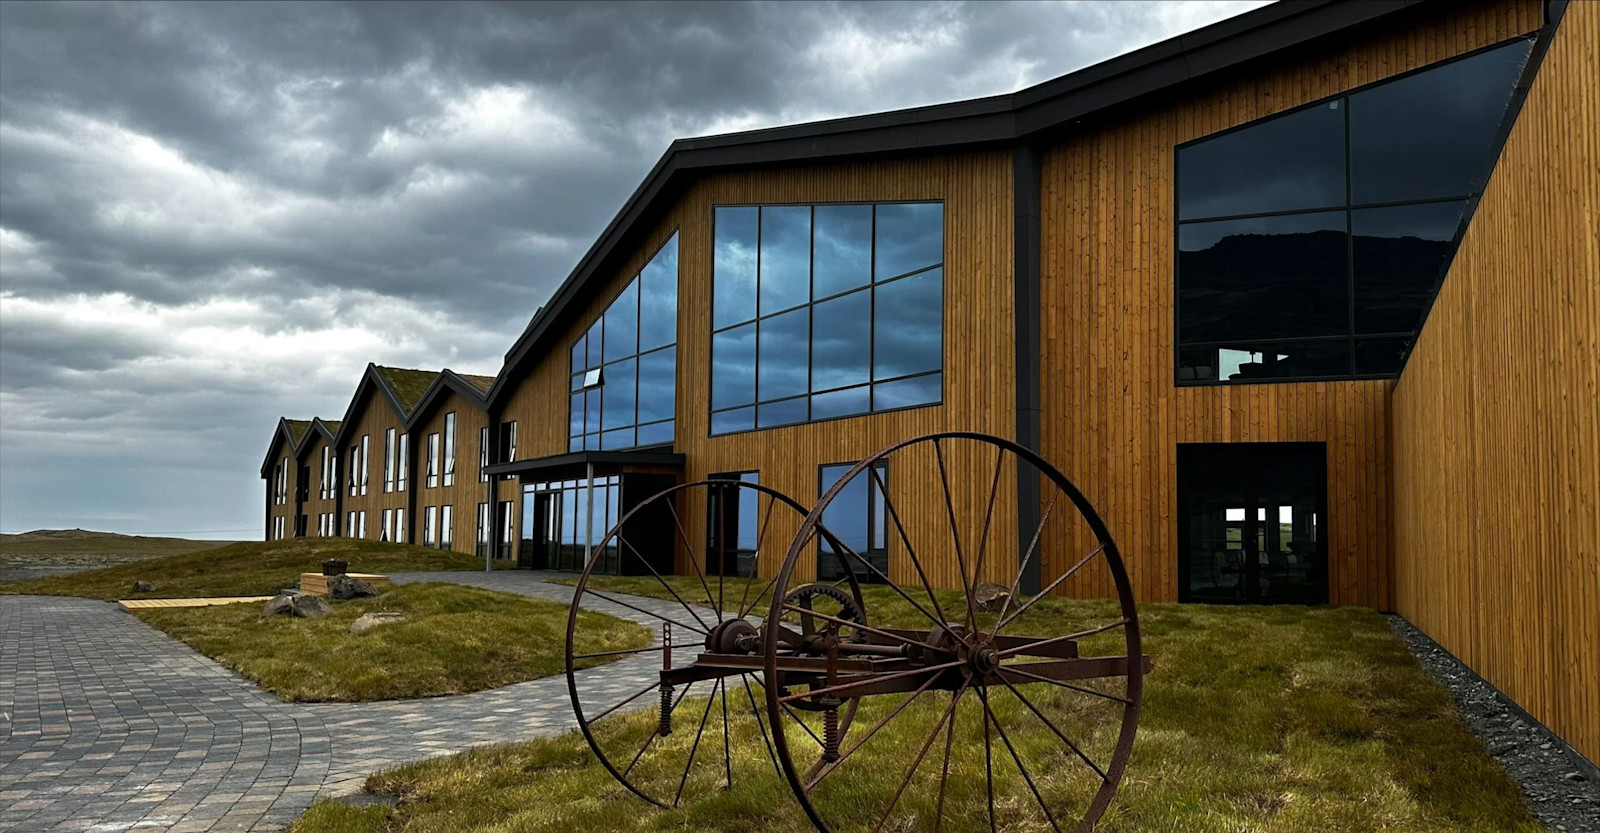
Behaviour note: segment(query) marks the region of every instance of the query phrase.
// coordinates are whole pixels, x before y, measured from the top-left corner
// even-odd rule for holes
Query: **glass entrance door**
[[[1326,539],[1326,451],[1323,443],[1237,443],[1233,444],[1181,444],[1178,448],[1180,551],[1180,601],[1223,603],[1327,603]]]

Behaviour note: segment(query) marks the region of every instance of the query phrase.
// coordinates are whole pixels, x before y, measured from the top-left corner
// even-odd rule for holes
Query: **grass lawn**
[[[333,603],[334,612],[323,619],[259,618],[260,604],[139,611],[138,616],[288,701],[361,701],[414,698],[478,691],[559,673],[562,669],[567,605],[459,585],[425,583],[386,587],[379,596]],[[644,627],[603,614],[584,612],[581,623],[586,653],[648,646],[652,634]],[[358,616],[375,610],[403,613],[407,620],[353,635],[347,629]]]
[[[111,601],[125,599],[272,595],[283,588],[294,587],[301,572],[320,572],[322,559],[335,558],[348,560],[351,572],[385,573],[409,571],[482,570],[482,557],[414,546],[341,538],[313,538],[266,542],[246,542],[56,577],[0,583],[0,594],[15,593],[80,596]],[[135,580],[154,582],[155,591],[136,595],[130,591]]]
[[[1447,693],[1429,677],[1377,613],[1359,608],[1244,607],[1150,604],[1140,606],[1147,650],[1155,659],[1132,763],[1100,830],[1106,833],[1280,831],[1460,831],[1498,833],[1539,830],[1518,790],[1461,721]],[[673,812],[656,810],[614,783],[577,734],[412,764],[369,778],[367,789],[401,796],[395,810],[319,802],[294,826],[295,833],[443,833],[447,831],[803,831],[811,829],[773,768],[753,720],[735,718],[730,752],[737,788],[719,792],[723,766],[720,735],[697,761],[685,794],[697,797]],[[837,800],[892,789],[949,698],[942,694],[912,706],[860,755],[870,757]],[[987,830],[981,743],[957,748],[952,759],[952,801],[944,807],[945,831]],[[1006,831],[1049,830],[1013,771],[996,771],[998,808]],[[1037,606],[1048,624],[1037,635],[1072,632],[1085,622],[1105,622],[1112,608],[1105,602],[1050,599]],[[895,830],[931,829],[932,802],[919,792],[936,777],[937,763],[927,765],[902,804],[919,816],[896,816]],[[912,626],[915,614],[882,588],[867,588],[871,623]],[[656,720],[649,710],[607,718],[599,732],[641,744]],[[1045,791],[1081,789],[1082,768],[1063,752],[1059,768],[1035,774]],[[900,701],[899,696],[867,698],[857,719],[874,720]],[[1080,743],[1108,741],[1086,708]],[[1018,745],[1057,744],[1041,729],[1016,731]],[[676,785],[680,772],[655,772],[643,764],[634,777]],[[982,719],[963,702],[956,719],[964,733],[977,729]],[[1021,706],[1008,695],[995,694],[995,708],[1021,722]],[[602,579],[614,591],[639,590],[645,583],[628,579]],[[678,585],[685,598],[703,596],[692,576]],[[684,730],[662,742],[689,744],[695,733]],[[738,688],[729,713],[745,714]],[[1085,641],[1085,654],[1114,649]]]

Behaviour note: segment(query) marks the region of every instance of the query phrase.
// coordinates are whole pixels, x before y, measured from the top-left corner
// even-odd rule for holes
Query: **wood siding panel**
[[[329,442],[319,433],[314,433],[311,440],[301,452],[300,464],[309,468],[308,499],[303,503],[302,514],[307,516],[306,537],[317,537],[318,521],[319,515],[337,512],[337,491],[341,484],[337,482],[338,470],[333,484],[334,490],[326,500],[320,496],[323,487],[322,476],[322,452]]]
[[[350,433],[341,454],[341,487],[344,491],[340,521],[341,532],[345,529],[344,517],[350,512],[366,511],[366,540],[380,540],[382,511],[386,509],[404,509],[408,507],[408,493],[401,491],[384,493],[384,443],[387,429],[394,428],[398,437],[404,430],[402,419],[390,407],[386,398],[374,388],[351,421],[356,426]],[[360,444],[362,435],[368,436],[368,486],[366,495],[350,496],[348,488],[349,471],[347,467],[354,461],[350,454],[350,446]],[[415,470],[408,472],[407,490],[412,488]],[[408,512],[407,523],[412,522]]]
[[[1396,608],[1590,759],[1600,762],[1600,237],[1600,91],[1600,5],[1580,1],[1569,6],[1392,400]]]
[[[1015,430],[1014,359],[1012,307],[1012,162],[1008,151],[844,165],[807,166],[710,176],[691,187],[590,309],[575,317],[555,348],[523,376],[504,407],[502,419],[517,419],[519,459],[566,452],[569,347],[675,229],[680,235],[676,450],[689,458],[684,480],[697,480],[719,471],[759,470],[762,484],[782,491],[808,507],[818,498],[818,466],[831,463],[853,462],[894,441],[937,430],[970,429],[1011,437]],[[943,199],[945,206],[944,404],[937,406],[717,437],[709,436],[709,373],[712,225],[715,204],[850,202]],[[890,473],[890,497],[898,505],[943,506],[931,457]],[[786,513],[775,513],[760,560],[764,571],[774,570],[798,523]],[[704,541],[705,506],[687,499],[678,507],[692,541]],[[969,482],[957,499],[964,505],[979,505],[986,499],[993,458],[965,467],[983,472],[980,496]],[[991,535],[996,541],[1015,541],[1014,509],[996,517]],[[958,582],[952,565],[934,579],[947,585]],[[1014,476],[1002,484],[1001,507],[1014,491]],[[932,528],[910,532],[921,554],[920,536],[936,537]],[[898,571],[905,564],[895,541],[890,558]],[[939,527],[938,539],[948,541],[948,530]],[[680,551],[680,570],[691,570]]]
[[[487,414],[455,392],[450,390],[433,404],[433,414],[415,427],[409,443],[412,456],[411,483],[408,487],[417,489],[415,517],[409,518],[412,543],[422,544],[426,507],[452,506],[451,551],[475,553],[477,505],[486,499],[487,485],[479,480],[480,444],[481,429],[487,424]],[[445,415],[452,412],[456,414],[456,461],[454,486],[443,485]],[[440,462],[439,485],[433,488],[426,487],[427,453],[428,436],[440,433]]]
[[[1074,480],[1105,518],[1126,559],[1137,596],[1151,601],[1177,598],[1176,445],[1191,442],[1325,442],[1328,454],[1330,602],[1388,609],[1390,560],[1387,533],[1387,381],[1361,381],[1177,388],[1174,384],[1174,158],[1176,145],[1534,30],[1542,23],[1541,4],[1532,1],[1439,5],[1401,30],[1370,32],[1360,43],[1332,43],[1278,66],[1207,86],[1172,104],[1140,112],[1064,141],[1047,151],[1043,164],[1042,452]],[[1064,539],[1048,551],[1047,571],[1067,567],[1091,547],[1085,536]],[[1110,588],[1103,578],[1078,584],[1071,592],[1101,594]]]

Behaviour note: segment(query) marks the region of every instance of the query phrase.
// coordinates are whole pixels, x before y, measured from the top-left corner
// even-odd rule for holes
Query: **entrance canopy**
[[[628,451],[583,451],[491,465],[484,468],[484,472],[492,476],[505,475],[518,475],[525,479],[560,480],[636,472],[659,472],[669,469],[681,470],[685,464],[685,455],[666,451],[654,450],[632,450]]]

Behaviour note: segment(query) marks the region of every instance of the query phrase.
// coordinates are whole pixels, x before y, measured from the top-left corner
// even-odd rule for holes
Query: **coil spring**
[[[661,688],[660,701],[660,711],[657,732],[658,736],[666,736],[671,734],[672,730],[671,719],[673,686],[669,684],[663,684]]]
[[[823,714],[824,745],[823,754],[823,761],[830,763],[836,762],[839,758],[840,738],[839,718],[837,709],[828,709]]]

